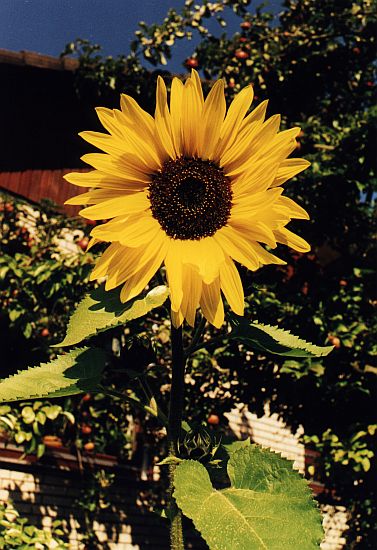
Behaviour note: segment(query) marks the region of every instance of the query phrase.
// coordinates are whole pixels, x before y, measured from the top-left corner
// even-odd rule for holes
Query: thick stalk
[[[172,325],[171,335],[172,351],[172,377],[170,399],[168,422],[168,431],[169,455],[177,455],[178,451],[178,441],[180,436],[183,410],[184,396],[184,379],[185,361],[183,349],[182,332],[182,328],[176,328]],[[171,521],[171,550],[184,550],[183,534],[182,527],[182,515],[173,498],[174,484],[174,474],[176,465],[169,465],[169,494]]]

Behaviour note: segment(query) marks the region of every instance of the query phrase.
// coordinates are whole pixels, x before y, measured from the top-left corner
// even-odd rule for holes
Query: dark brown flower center
[[[161,170],[152,176],[152,181],[149,187],[149,196],[152,214],[165,231],[167,235],[175,239],[189,240],[196,240],[213,235],[218,230],[226,224],[229,218],[232,204],[232,192],[229,178],[224,175],[223,169],[211,162],[193,158],[180,158],[165,162]]]

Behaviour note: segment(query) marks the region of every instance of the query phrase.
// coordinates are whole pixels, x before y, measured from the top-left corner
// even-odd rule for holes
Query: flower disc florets
[[[152,176],[152,181],[149,187],[149,197],[152,215],[160,224],[169,237],[184,240],[188,239],[195,240],[211,236],[219,229],[225,225],[230,216],[232,193],[229,179],[224,174],[222,169],[212,162],[194,158],[181,158],[165,162],[161,170]]]

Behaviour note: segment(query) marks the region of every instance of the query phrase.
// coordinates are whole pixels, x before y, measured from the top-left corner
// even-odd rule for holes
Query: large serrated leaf
[[[200,531],[211,550],[298,550],[317,550],[323,537],[320,512],[312,497],[306,481],[292,467],[292,463],[277,454],[252,444],[232,453],[228,465],[228,473],[231,483],[231,488],[219,490],[213,488],[206,468],[197,461],[187,460],[177,466],[174,476],[174,497],[185,515],[192,519],[196,528]]]
[[[230,337],[238,340],[254,349],[264,352],[290,357],[319,357],[328,355],[333,350],[333,346],[318,346],[304,340],[292,334],[288,331],[275,326],[267,325],[255,322],[251,323],[244,318],[233,316],[232,322],[233,328]]]
[[[77,348],[64,355],[60,355],[53,361],[21,371],[0,382],[0,402],[6,402],[24,400],[34,398],[48,398],[66,396],[94,390],[101,380],[101,374],[105,364],[105,352],[99,349]]]
[[[126,322],[143,316],[153,309],[162,305],[168,297],[169,292],[167,287],[163,285],[155,287],[142,298],[132,300],[126,303],[122,303],[119,298],[120,288],[110,291],[105,291],[103,285],[84,297],[71,317],[67,328],[67,332],[66,336],[62,342],[52,347],[62,347],[74,345],[100,332],[113,328]]]

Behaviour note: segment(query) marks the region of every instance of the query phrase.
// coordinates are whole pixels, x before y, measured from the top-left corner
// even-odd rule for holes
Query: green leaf
[[[241,317],[232,316],[233,329],[230,335],[230,337],[240,341],[256,350],[289,357],[319,357],[327,355],[333,350],[333,346],[327,346],[323,347],[312,344],[290,333],[290,331],[284,330],[276,326],[272,326],[254,322],[252,323]]]
[[[32,407],[28,406],[24,406],[22,410],[21,415],[23,419],[26,424],[30,424],[34,422],[35,418],[35,413]]]
[[[36,367],[31,367],[7,378],[0,382],[0,402],[7,402],[23,400],[33,398],[60,397],[89,391],[95,389],[101,380],[101,374],[105,364],[105,354],[101,349],[78,348],[58,357],[54,360]],[[33,411],[30,407],[25,407],[22,413],[25,421],[25,409]]]
[[[68,419],[71,424],[74,424],[75,422],[75,418],[73,414],[71,412],[67,411],[63,411],[63,413],[62,414]]]
[[[126,303],[121,303],[119,298],[120,290],[119,288],[109,291],[105,291],[103,285],[84,297],[71,317],[69,322],[65,339],[60,343],[52,347],[62,347],[74,345],[100,332],[116,327],[129,321],[143,316],[151,310],[162,305],[168,297],[169,292],[166,286],[158,286],[151,290],[145,297],[132,300]]]
[[[226,453],[229,457],[233,455],[232,454],[240,449],[249,447],[251,445],[251,441],[250,438],[248,438],[244,440],[239,440],[233,441],[230,443],[223,444],[222,447],[225,449]]]
[[[44,425],[46,422],[46,416],[43,411],[38,411],[36,415],[36,419],[38,423]]]
[[[18,444],[22,444],[26,439],[26,432],[21,431],[15,434],[15,440]]]
[[[0,424],[1,422],[3,423],[11,430],[13,430],[15,427],[15,422],[14,422],[6,416],[0,416]]]
[[[31,337],[33,330],[32,326],[29,322],[24,328],[23,331],[23,335],[24,333],[25,338],[29,339]]]
[[[39,443],[37,447],[37,457],[40,458],[42,457],[45,451],[45,445],[43,443]]]
[[[52,406],[47,406],[43,408],[43,410],[48,419],[53,420],[54,420],[58,417],[62,410],[62,407],[58,405],[50,405]]]
[[[296,550],[311,550],[318,549],[323,536],[320,513],[312,498],[307,483],[300,474],[292,469],[292,463],[275,453],[254,445],[250,445],[239,449],[231,454],[228,464],[228,471],[231,487],[219,491],[213,488],[207,470],[197,461],[187,460],[177,466],[174,477],[175,486],[174,497],[185,515],[192,519],[196,528],[200,531],[211,550]]]
[[[11,310],[9,313],[9,317],[10,321],[14,322],[15,321],[21,316],[22,316],[22,311],[15,309],[16,310]]]

